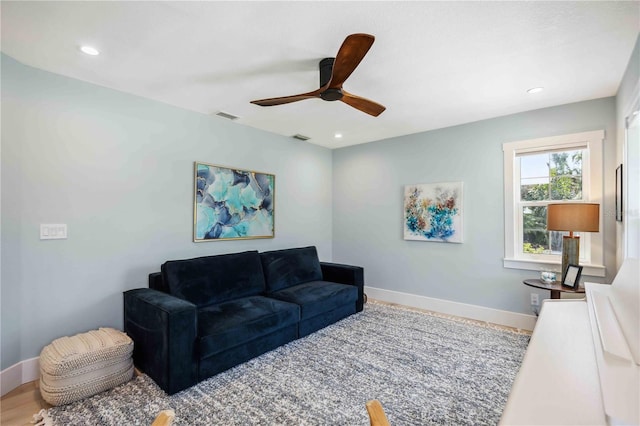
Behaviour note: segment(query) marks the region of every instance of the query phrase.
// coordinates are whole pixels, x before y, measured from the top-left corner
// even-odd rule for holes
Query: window
[[[546,231],[547,204],[565,201],[584,201],[582,189],[583,183],[583,175],[582,158],[589,154],[582,149],[573,149],[555,152],[538,152],[516,155],[515,162],[515,175],[518,179],[520,199],[515,201],[518,205],[516,213],[521,224],[516,228],[518,233],[518,245],[521,249],[520,254],[522,258],[543,259],[543,255],[560,255],[562,250],[562,236],[568,232]],[[588,256],[589,252],[585,245],[591,237],[588,233],[582,237],[581,263],[589,262]]]
[[[596,131],[524,141],[503,143],[505,181],[505,267],[531,270],[552,269],[558,270],[561,263],[562,237],[564,233],[546,230],[546,219],[547,205],[551,203],[570,202],[593,202],[602,204],[602,174],[603,166],[602,155],[604,131]],[[580,234],[580,264],[584,266],[584,274],[594,276],[604,276],[602,243],[603,239],[602,232]]]

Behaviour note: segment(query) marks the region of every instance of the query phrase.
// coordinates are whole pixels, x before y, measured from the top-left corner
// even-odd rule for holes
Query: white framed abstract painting
[[[407,185],[404,189],[404,239],[408,240],[459,243],[463,243],[463,182],[438,183]]]

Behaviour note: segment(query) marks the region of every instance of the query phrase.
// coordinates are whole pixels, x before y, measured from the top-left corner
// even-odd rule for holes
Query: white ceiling
[[[240,117],[238,123],[288,136],[302,134],[311,137],[309,142],[332,148],[341,147],[475,121],[550,106],[615,95],[640,30],[640,2],[182,2],[57,2],[1,1],[1,51],[27,65],[210,115],[223,111]],[[250,104],[250,100],[297,94],[317,89],[319,82],[318,63],[321,58],[335,56],[346,35],[359,32],[373,34],[377,41],[344,86],[347,91],[385,105],[388,109],[375,119],[344,104],[313,99],[280,106],[262,107]],[[98,57],[87,56],[77,49],[87,43],[102,51]],[[545,91],[531,96],[526,89],[542,85]],[[336,131],[344,134],[343,139],[334,139]]]

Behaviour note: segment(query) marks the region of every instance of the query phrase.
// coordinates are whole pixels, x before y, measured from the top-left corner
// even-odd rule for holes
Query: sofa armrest
[[[195,351],[197,328],[196,306],[189,302],[159,291],[147,288],[124,291],[124,331],[134,340],[134,349],[133,353],[134,363],[139,369],[148,375],[164,390],[169,394],[173,394],[197,383],[197,365]]]
[[[320,262],[322,272],[323,276],[323,280],[333,282],[344,284],[353,285],[358,287],[358,298],[356,304],[356,312],[359,312],[363,310],[364,300],[364,272],[362,267],[326,262]]]

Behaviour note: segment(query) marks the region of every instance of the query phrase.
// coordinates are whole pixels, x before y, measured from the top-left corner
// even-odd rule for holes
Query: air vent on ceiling
[[[235,120],[239,118],[239,117],[236,116],[225,112],[219,111],[221,112],[216,113],[217,116],[231,120]]]
[[[310,137],[299,134],[296,134],[292,136],[292,138],[297,139],[302,141],[306,141],[310,139]]]

